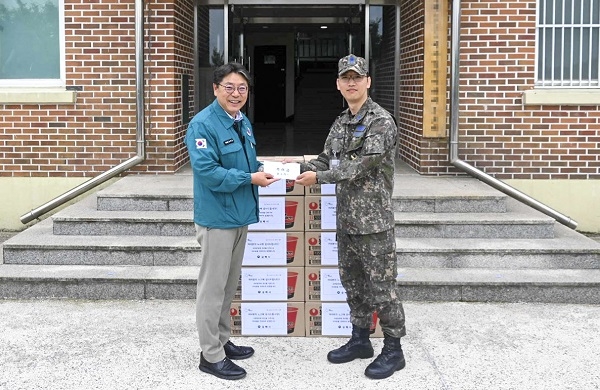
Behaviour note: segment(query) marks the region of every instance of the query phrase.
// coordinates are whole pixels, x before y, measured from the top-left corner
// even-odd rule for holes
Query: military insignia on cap
[[[352,70],[356,72],[361,75],[366,76],[368,75],[368,67],[365,59],[357,56],[353,54],[351,54],[341,59],[338,63],[338,75],[341,75],[347,71]]]

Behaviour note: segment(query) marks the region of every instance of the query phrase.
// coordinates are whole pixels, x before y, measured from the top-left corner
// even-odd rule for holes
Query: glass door
[[[230,27],[229,42],[229,61],[232,61],[240,63],[244,65],[248,68],[248,62],[249,60],[247,50],[245,46],[245,26],[248,22],[248,18],[244,17],[245,6],[235,5],[233,4],[228,6],[228,23]]]
[[[257,139],[264,135],[268,140],[260,145],[285,145],[287,155],[289,143],[313,143],[304,148],[304,154],[317,154],[333,120],[344,108],[345,103],[335,86],[338,59],[350,53],[366,58],[373,79],[370,96],[395,115],[397,106],[398,34],[399,4],[394,0],[360,0],[196,0],[197,9],[195,22],[197,63],[194,84],[196,113],[212,101],[212,73],[215,66],[231,61],[242,63],[252,74],[254,82],[244,110],[254,125]]]
[[[214,95],[212,91],[212,81],[214,68],[227,62],[227,22],[225,8],[223,5],[209,5],[202,1],[197,1],[196,6],[194,19],[194,31],[195,35],[194,50],[195,59],[194,68],[194,112],[196,113],[211,103],[214,99]]]
[[[293,116],[295,85],[302,76],[303,69],[325,67],[334,68],[339,58],[349,53],[365,56],[368,49],[368,41],[365,37],[369,29],[365,27],[365,17],[368,7],[363,0],[329,0],[325,1],[305,0],[276,0],[267,2],[255,0],[196,0],[196,54],[195,112],[212,101],[211,82],[211,74],[214,67],[229,61],[235,61],[244,64],[253,75],[255,70],[254,58],[255,50],[270,50],[269,48],[257,49],[258,46],[279,46],[271,49],[280,54],[283,45],[286,64],[278,68],[284,70],[283,79],[286,91],[282,100],[286,100],[283,118]],[[250,106],[255,103],[251,95]],[[271,61],[273,57],[268,57],[266,61]],[[278,54],[276,61],[280,60]]]

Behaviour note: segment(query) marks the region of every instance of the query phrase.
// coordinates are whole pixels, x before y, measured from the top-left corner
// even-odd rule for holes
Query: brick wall
[[[193,38],[194,31],[193,2],[187,1],[166,2],[157,0],[149,4],[149,17],[151,40],[149,53],[150,59],[149,72],[151,76],[149,92],[150,107],[149,112],[156,117],[149,119],[148,129],[151,141],[150,145],[155,145],[153,160],[156,165],[148,168],[153,171],[170,170],[176,170],[189,161],[186,146],[183,141],[188,124],[183,122],[183,95],[188,94],[188,109],[193,116]],[[183,92],[182,77],[188,75],[190,82],[189,89]]]
[[[462,0],[460,122],[460,157],[480,169],[501,179],[600,179],[600,106],[522,106],[522,92],[534,86],[536,0],[503,1],[491,0]],[[102,0],[91,2],[80,0],[65,0],[67,88],[78,90],[76,104],[5,104],[0,112],[0,177],[80,177],[95,176],[133,156],[136,150],[134,1]],[[193,2],[149,0],[145,2],[145,85],[147,160],[132,170],[139,172],[173,172],[188,161],[183,141],[186,126],[182,117],[182,77],[193,73]],[[448,139],[423,139],[423,49],[424,17],[422,0],[401,1],[401,46],[399,120],[401,134],[399,154],[416,170],[425,174],[458,173],[448,162]],[[389,62],[384,59],[380,64],[381,81],[389,79]],[[384,105],[389,105],[386,89],[380,88]],[[191,81],[188,103],[192,108],[193,100]]]
[[[136,112],[135,107],[135,32],[134,1],[106,0],[91,2],[80,0],[65,0],[65,33],[67,88],[78,90],[76,104],[18,104],[4,105],[0,115],[0,176],[43,177],[76,177],[95,176],[135,155]],[[184,131],[181,119],[181,73],[192,73],[192,2],[182,2],[154,0],[145,2],[146,32],[145,68],[146,84],[147,160],[132,171],[175,171],[185,161],[181,139]]]
[[[423,132],[423,45],[424,23],[424,11],[422,0],[409,0],[401,2],[400,18],[400,67],[398,120],[400,133],[399,153],[404,160],[415,169],[420,170],[421,150],[421,143]]]
[[[488,0],[480,1],[462,1],[460,154],[461,158],[489,174],[501,179],[600,179],[600,106],[522,106],[522,92],[535,86],[535,52],[536,0],[496,1]]]
[[[600,179],[600,106],[522,106],[522,92],[534,87],[536,4],[535,0],[502,1],[492,0],[463,0],[462,4],[461,37],[461,64],[459,154],[460,158],[489,174],[501,179]],[[409,164],[423,174],[459,173],[448,163],[448,139],[423,139],[421,115],[423,101],[422,80],[423,76],[422,59],[423,10],[421,0],[402,2],[400,109],[402,139],[400,153]]]

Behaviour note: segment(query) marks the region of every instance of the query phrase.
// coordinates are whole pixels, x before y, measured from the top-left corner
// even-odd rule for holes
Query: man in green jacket
[[[196,228],[196,237],[201,247],[201,262],[197,285],[196,320],[201,351],[199,370],[224,379],[242,379],[247,372],[230,360],[244,359],[253,355],[254,351],[251,347],[237,346],[230,341],[230,306],[238,285],[247,235],[248,225],[259,222],[258,186],[267,186],[277,180],[270,174],[263,172],[257,158],[256,143],[250,122],[241,110],[247,101],[250,82],[250,77],[246,69],[239,63],[229,63],[219,67],[214,71],[213,80],[214,101],[194,117],[189,125],[185,139],[191,162],[194,186],[194,220]]]

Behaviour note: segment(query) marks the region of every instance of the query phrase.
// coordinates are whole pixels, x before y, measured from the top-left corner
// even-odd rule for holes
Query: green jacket
[[[241,127],[243,143],[234,129],[234,121],[223,109],[215,98],[213,103],[194,116],[188,127],[185,141],[190,158],[193,172],[194,206],[194,223],[205,227],[223,229],[242,227],[259,221],[258,187],[251,184],[251,173],[257,172],[260,164],[257,160],[256,144],[251,125],[247,117],[242,114]]]

